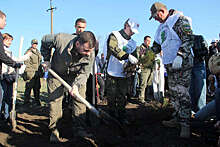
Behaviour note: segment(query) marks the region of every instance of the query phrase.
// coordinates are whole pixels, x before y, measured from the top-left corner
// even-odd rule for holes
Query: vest
[[[123,65],[127,62],[129,61],[127,60],[120,60],[115,57],[112,54],[109,59],[107,70],[107,73],[112,76],[117,77],[126,77],[126,74],[124,73],[124,69]],[[125,52],[129,54],[134,52],[136,48],[136,42],[132,39],[128,40],[124,39],[122,35],[117,31],[113,31],[112,33],[114,34],[117,39],[118,43],[118,47],[123,50],[123,48]]]
[[[160,25],[157,30],[156,33],[155,37],[155,41],[159,44],[160,44],[163,52],[163,57],[162,57],[164,65],[172,63],[176,56],[180,46],[181,46],[182,42],[175,31],[174,32],[173,27],[181,15],[181,13],[176,13],[176,14],[169,16],[165,23],[160,24]]]

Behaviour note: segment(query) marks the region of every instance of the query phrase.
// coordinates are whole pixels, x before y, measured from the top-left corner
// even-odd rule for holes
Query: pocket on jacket
[[[36,72],[24,72],[22,76],[24,81],[30,80],[34,77],[35,73]]]

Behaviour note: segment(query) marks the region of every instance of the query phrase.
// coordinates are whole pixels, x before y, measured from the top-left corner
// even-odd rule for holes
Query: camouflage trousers
[[[124,117],[125,113],[125,108],[127,100],[128,86],[128,78],[114,77],[107,75],[106,84],[106,92],[108,104],[108,108],[110,112],[111,113],[115,113],[112,115],[116,115],[116,117]]]
[[[61,119],[63,114],[62,107],[62,102],[64,97],[64,93],[66,90],[62,84],[56,79],[54,78],[49,74],[49,76],[47,80],[48,85],[49,99],[49,118],[50,120],[49,125],[49,129],[51,129],[52,130],[57,128],[57,124],[60,119]],[[74,132],[78,130],[80,130],[86,127],[86,107],[80,100],[73,98],[71,102],[72,102],[72,114],[73,128]],[[84,84],[80,87],[79,88],[79,93],[81,96],[85,98],[86,85]],[[70,80],[64,80],[67,81],[72,81]]]
[[[175,111],[174,115],[181,124],[182,125],[188,126],[189,124],[189,120],[191,116],[191,103],[190,99],[189,90],[191,78],[191,68],[190,68],[183,70],[173,70],[171,66],[173,65],[166,65],[167,72],[168,76],[168,84],[169,88],[170,100],[173,105],[175,109]]]
[[[142,101],[145,100],[145,92],[147,85],[151,85],[152,83],[153,76],[153,72],[152,69],[148,68],[144,69],[143,69],[140,74],[139,77],[139,85],[138,92],[139,96],[138,94],[138,99]]]

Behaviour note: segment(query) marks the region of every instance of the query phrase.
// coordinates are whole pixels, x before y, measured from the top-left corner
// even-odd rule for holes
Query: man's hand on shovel
[[[44,71],[47,71],[50,67],[51,69],[51,65],[49,61],[46,61],[41,64],[44,69]]]
[[[79,94],[78,87],[75,85],[73,85],[71,90],[69,91],[70,95],[76,98]]]

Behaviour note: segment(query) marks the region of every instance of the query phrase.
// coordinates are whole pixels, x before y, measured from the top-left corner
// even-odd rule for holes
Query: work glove
[[[20,63],[15,63],[13,67],[16,68],[22,68],[20,67],[24,64]]]
[[[129,53],[128,59],[131,63],[132,64],[137,64],[138,63],[138,59],[132,55],[130,54]]]
[[[182,66],[182,57],[177,55],[172,64],[172,68],[175,69],[180,69]]]
[[[141,73],[141,69],[140,65],[136,65],[136,72],[140,74]]]

